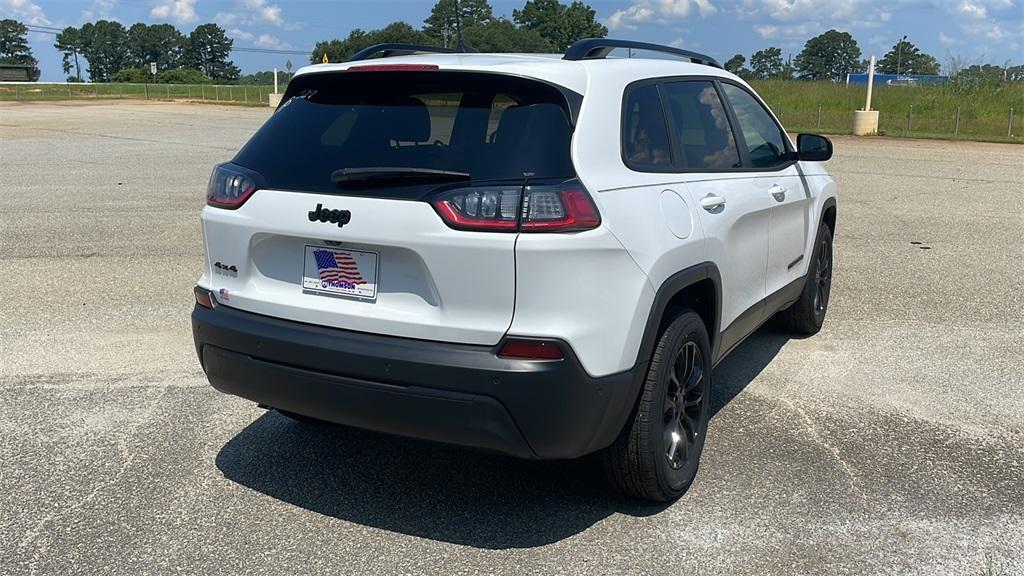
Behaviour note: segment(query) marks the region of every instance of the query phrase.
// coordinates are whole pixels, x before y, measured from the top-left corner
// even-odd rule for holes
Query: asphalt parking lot
[[[833,300],[823,333],[803,341],[763,328],[717,368],[715,411],[700,474],[691,491],[669,507],[638,505],[609,495],[590,462],[527,462],[339,428],[300,425],[209,388],[196,359],[188,319],[203,256],[198,219],[211,166],[229,158],[268,115],[270,110],[166,103],[0,104],[0,532],[0,572],[8,574],[419,574],[675,574],[977,574],[990,562],[998,575],[1024,572],[1024,146],[837,137],[831,169],[841,187]]]

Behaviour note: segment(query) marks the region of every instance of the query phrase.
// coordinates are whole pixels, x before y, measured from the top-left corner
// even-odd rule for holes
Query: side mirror
[[[815,134],[802,134],[797,135],[797,146],[799,159],[803,161],[823,162],[829,160],[833,154],[833,146],[830,140],[823,136]]]

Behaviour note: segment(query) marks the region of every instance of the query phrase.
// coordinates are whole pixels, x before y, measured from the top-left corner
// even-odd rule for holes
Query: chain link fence
[[[50,101],[76,99],[135,99],[171,101],[176,100],[201,101],[256,105],[268,105],[269,101],[268,95],[273,93],[273,86],[227,85],[202,84],[196,85],[172,84],[75,83],[0,83],[0,101]]]

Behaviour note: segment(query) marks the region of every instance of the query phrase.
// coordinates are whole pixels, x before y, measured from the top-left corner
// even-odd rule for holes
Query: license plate
[[[324,294],[350,297],[368,300],[376,300],[378,265],[379,256],[376,252],[321,246],[305,245],[302,286],[304,290]]]

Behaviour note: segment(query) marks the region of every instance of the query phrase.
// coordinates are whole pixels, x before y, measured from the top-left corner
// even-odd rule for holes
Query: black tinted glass
[[[771,167],[786,163],[791,159],[785,144],[785,137],[774,120],[759,102],[747,91],[733,84],[723,83],[723,89],[736,115],[747,146],[751,164],[755,167]]]
[[[411,168],[469,173],[474,181],[522,180],[527,173],[536,178],[566,178],[575,176],[569,153],[572,129],[568,119],[564,95],[549,85],[524,79],[484,74],[429,72],[345,72],[297,78],[288,89],[293,96],[263,125],[234,159],[235,163],[261,173],[268,188],[328,192],[339,191],[331,176],[338,170],[356,168]]]
[[[626,97],[622,139],[623,151],[627,165],[641,171],[646,167],[669,167],[672,163],[667,128],[658,90],[654,84],[635,88],[629,91]]]
[[[671,115],[671,122],[682,156],[683,167],[688,170],[718,170],[740,167],[740,159],[733,133],[725,109],[713,84],[707,81],[688,81],[665,84],[666,99]]]

